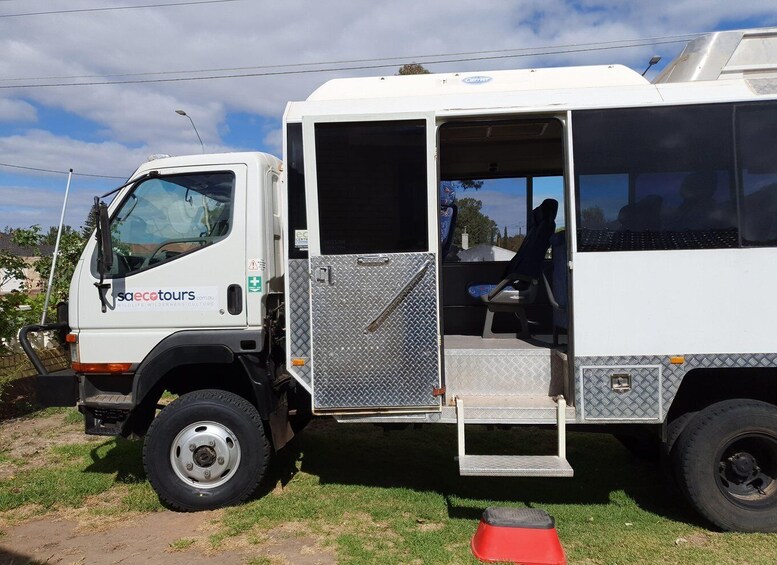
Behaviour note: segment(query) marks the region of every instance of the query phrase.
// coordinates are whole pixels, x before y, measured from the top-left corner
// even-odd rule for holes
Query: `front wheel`
[[[754,400],[731,400],[717,403],[701,411],[689,422],[676,443],[676,476],[682,490],[694,507],[712,523],[724,530],[751,532],[777,532],[777,406]]]
[[[200,390],[182,396],[171,403],[153,420],[146,436],[143,453],[144,467],[151,483],[161,501],[171,508],[184,511],[207,510],[240,503],[254,492],[265,473],[271,452],[260,415],[252,404],[240,396],[222,390]]]

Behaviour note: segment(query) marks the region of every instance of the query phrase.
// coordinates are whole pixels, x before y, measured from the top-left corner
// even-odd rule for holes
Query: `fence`
[[[13,353],[8,355],[0,356],[0,378],[20,378],[33,376],[37,373],[27,357],[24,353]],[[53,348],[47,348],[38,350],[38,354],[45,367],[50,371],[55,371],[69,367],[69,360],[66,352],[58,347]]]

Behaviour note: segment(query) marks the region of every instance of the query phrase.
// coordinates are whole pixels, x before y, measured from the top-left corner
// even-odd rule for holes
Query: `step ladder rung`
[[[550,477],[572,477],[574,473],[572,468],[568,461],[557,456],[523,456],[465,455],[459,458],[460,475],[465,476],[490,476],[537,477],[541,476]]]
[[[558,441],[558,454],[541,456],[533,455],[467,455],[465,451],[465,399],[461,397],[455,397],[456,406],[458,439],[458,455],[460,474],[464,476],[502,476],[573,477],[573,470],[566,458],[566,404],[562,395],[555,399],[556,406]],[[554,402],[549,397],[545,402]]]

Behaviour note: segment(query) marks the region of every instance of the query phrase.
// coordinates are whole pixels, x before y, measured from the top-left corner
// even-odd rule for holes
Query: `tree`
[[[454,242],[461,242],[461,235],[466,227],[469,238],[469,242],[470,246],[481,244],[492,244],[499,232],[498,225],[486,215],[481,212],[482,205],[482,201],[472,198],[463,198],[457,201],[458,213],[454,235]]]
[[[401,66],[398,72],[398,75],[408,75],[427,74],[431,74],[423,65],[416,63],[409,63]]]
[[[515,234],[517,235],[510,236],[503,239],[500,246],[505,249],[511,250],[517,252],[526,237],[522,234]]]
[[[39,257],[30,265],[21,257],[8,251],[0,251],[0,288],[12,279],[27,281],[22,269],[32,267],[37,272],[42,282],[40,288],[36,289],[29,288],[26,282],[22,291],[13,291],[0,297],[0,338],[7,340],[15,337],[20,327],[25,324],[33,323],[41,317],[43,305],[43,292],[51,270],[52,254],[49,250],[43,253],[42,246],[47,246],[52,249],[56,239],[56,228],[49,229],[44,235],[38,225],[23,229],[15,229],[10,233],[12,241],[18,246],[28,250],[26,254]],[[55,320],[55,309],[58,302],[67,300],[71,278],[87,239],[69,226],[65,226],[61,234],[59,251],[47,319]],[[42,291],[38,296],[29,296],[32,290]]]
[[[0,353],[6,349],[6,342],[15,337],[20,326],[32,321],[32,316],[29,308],[22,309],[27,303],[28,297],[26,293],[26,276],[23,270],[28,266],[24,259],[8,250],[2,249],[0,253],[0,291],[5,291],[11,281],[23,281],[22,291],[15,289],[0,295]],[[14,232],[6,232],[11,238],[14,243],[18,244],[14,237]]]
[[[60,243],[50,302],[50,312],[47,313],[47,317],[51,317],[58,302],[67,300],[72,276],[87,239],[78,231],[69,226],[63,226]],[[14,239],[19,245],[33,250],[38,259],[32,265],[39,275],[42,281],[47,281],[51,272],[53,253],[45,253],[41,250],[41,246],[54,246],[56,239],[56,228],[52,227],[46,235],[42,234],[39,226],[35,225],[26,229],[18,229],[14,231]],[[44,291],[45,287],[39,290]]]
[[[472,188],[472,189],[479,190],[483,185],[483,180],[459,180],[455,181],[455,185],[465,190]]]
[[[97,224],[97,209],[92,205],[88,214],[84,224],[81,229],[81,236],[86,240],[90,237],[96,228]]]
[[[603,210],[597,206],[586,208],[581,211],[581,226],[587,228],[596,229],[603,228],[605,224],[605,218]]]

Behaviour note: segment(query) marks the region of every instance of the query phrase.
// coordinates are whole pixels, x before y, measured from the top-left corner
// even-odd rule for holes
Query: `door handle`
[[[237,284],[231,284],[227,290],[227,309],[230,315],[238,315],[242,313],[243,307],[243,295],[241,286]]]
[[[367,255],[361,256],[357,258],[357,265],[384,265],[389,263],[389,258],[387,255],[379,254],[373,254],[371,255]]]
[[[412,276],[395,295],[384,307],[381,311],[370,323],[365,329],[363,333],[372,333],[376,331],[388,317],[408,295],[416,285],[420,282],[432,261],[428,258],[424,263]]]

